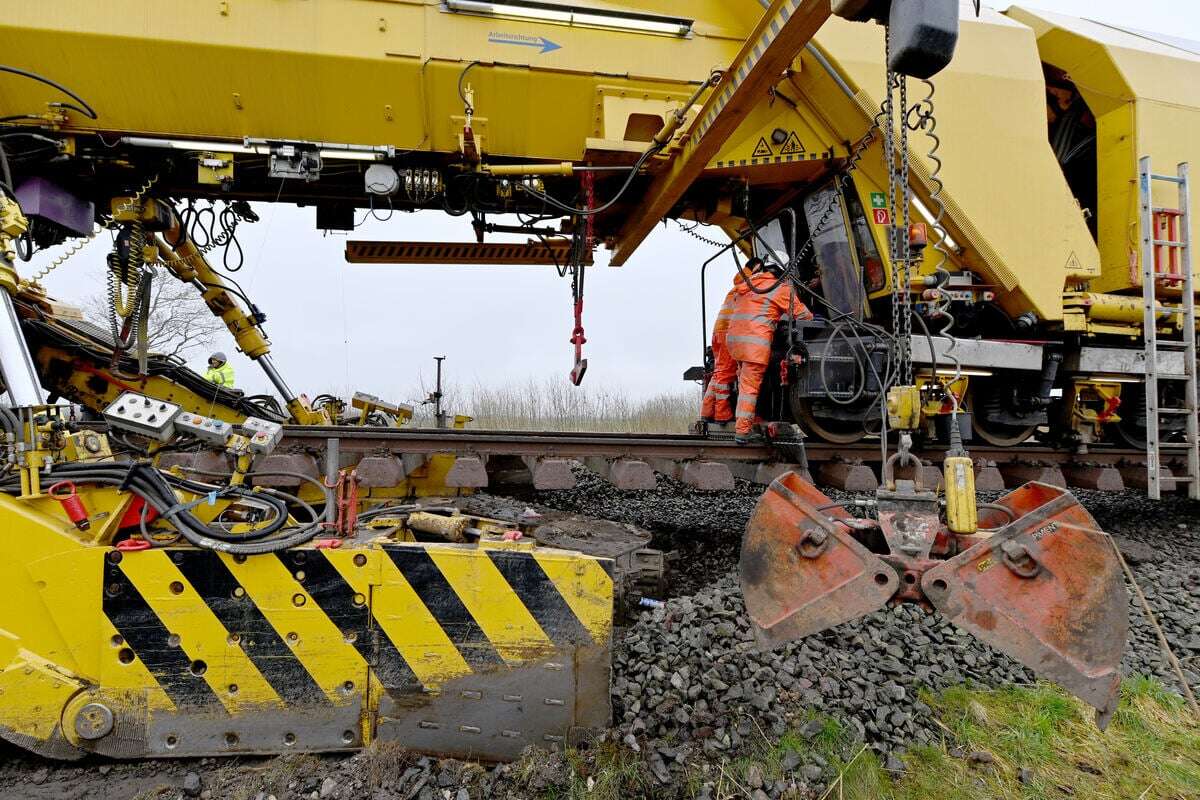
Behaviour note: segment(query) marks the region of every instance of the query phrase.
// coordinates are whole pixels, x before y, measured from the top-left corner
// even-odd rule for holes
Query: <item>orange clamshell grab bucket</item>
[[[875,611],[891,602],[916,601],[936,609],[956,625],[1093,706],[1102,729],[1115,713],[1120,680],[1119,666],[1128,634],[1128,602],[1121,568],[1108,538],[1070,492],[1046,484],[1030,483],[1006,495],[981,513],[979,534],[957,536],[942,527],[938,538],[951,543],[945,555],[916,558],[888,551],[879,521],[855,519],[796,473],[777,478],[761,498],[746,529],[741,552],[740,574],[745,603],[762,641],[775,642],[803,637]]]

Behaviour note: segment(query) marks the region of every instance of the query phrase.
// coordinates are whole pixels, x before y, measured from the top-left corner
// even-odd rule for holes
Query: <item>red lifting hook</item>
[[[90,522],[88,513],[82,501],[78,496],[74,482],[62,481],[51,486],[48,491],[48,495],[60,502],[67,516],[79,530],[86,530],[90,528]]]

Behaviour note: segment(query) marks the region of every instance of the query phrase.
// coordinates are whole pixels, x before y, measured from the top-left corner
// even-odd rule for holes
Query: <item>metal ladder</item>
[[[1178,164],[1176,176],[1156,174],[1152,171],[1150,156],[1139,159],[1139,186],[1145,354],[1145,384],[1148,497],[1160,500],[1163,486],[1186,484],[1190,499],[1200,499],[1200,423],[1197,416],[1197,353],[1195,301],[1191,258],[1188,163]],[[1165,415],[1184,415],[1186,420],[1186,442],[1163,445],[1160,441],[1159,419]],[[1172,450],[1187,449],[1187,475],[1162,475],[1161,452],[1164,448]],[[1184,401],[1180,407],[1159,407],[1159,381],[1177,381],[1185,384]],[[1154,182],[1174,183],[1178,190],[1178,203],[1176,208],[1153,206]],[[1162,339],[1158,333],[1158,320],[1161,315],[1183,316],[1180,339]],[[1172,352],[1182,353],[1183,373],[1161,372],[1160,356]],[[1158,295],[1160,281],[1180,288],[1179,305],[1164,303]],[[1159,236],[1160,226],[1166,230],[1166,235]]]

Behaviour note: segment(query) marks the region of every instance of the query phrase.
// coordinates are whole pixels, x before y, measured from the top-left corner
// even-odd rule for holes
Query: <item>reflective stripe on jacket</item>
[[[726,341],[730,353],[737,362],[764,364],[769,363],[771,345],[778,322],[789,314],[789,308],[796,320],[812,319],[812,314],[797,297],[789,281],[781,281],[775,276],[767,272],[761,272],[752,276],[750,283],[760,291],[779,283],[769,293],[759,294],[743,282],[736,286],[737,299],[730,315]]]
[[[713,350],[717,351],[725,346],[725,335],[738,298],[738,289],[745,284],[740,272],[734,277],[734,285],[727,294],[714,322],[712,338]]]

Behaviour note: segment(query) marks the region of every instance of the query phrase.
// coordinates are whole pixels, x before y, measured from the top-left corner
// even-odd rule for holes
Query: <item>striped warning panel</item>
[[[356,741],[357,733],[343,730],[346,711],[372,711],[385,696],[414,708],[433,701],[450,681],[472,680],[474,697],[486,692],[488,678],[546,662],[570,663],[577,648],[607,649],[611,633],[612,599],[611,563],[564,552],[441,545],[391,544],[380,547],[296,550],[247,558],[194,549],[162,549],[111,555],[104,565],[103,631],[100,684],[105,691],[138,694],[138,709],[147,704],[160,719],[198,714],[219,720],[224,739],[248,745],[253,735],[274,743],[293,737],[294,713],[337,719],[336,741]]]
[[[734,159],[713,162],[713,169],[720,169],[753,166],[760,166],[821,160],[826,161],[833,158],[833,151],[826,151],[819,153],[803,153]]]

